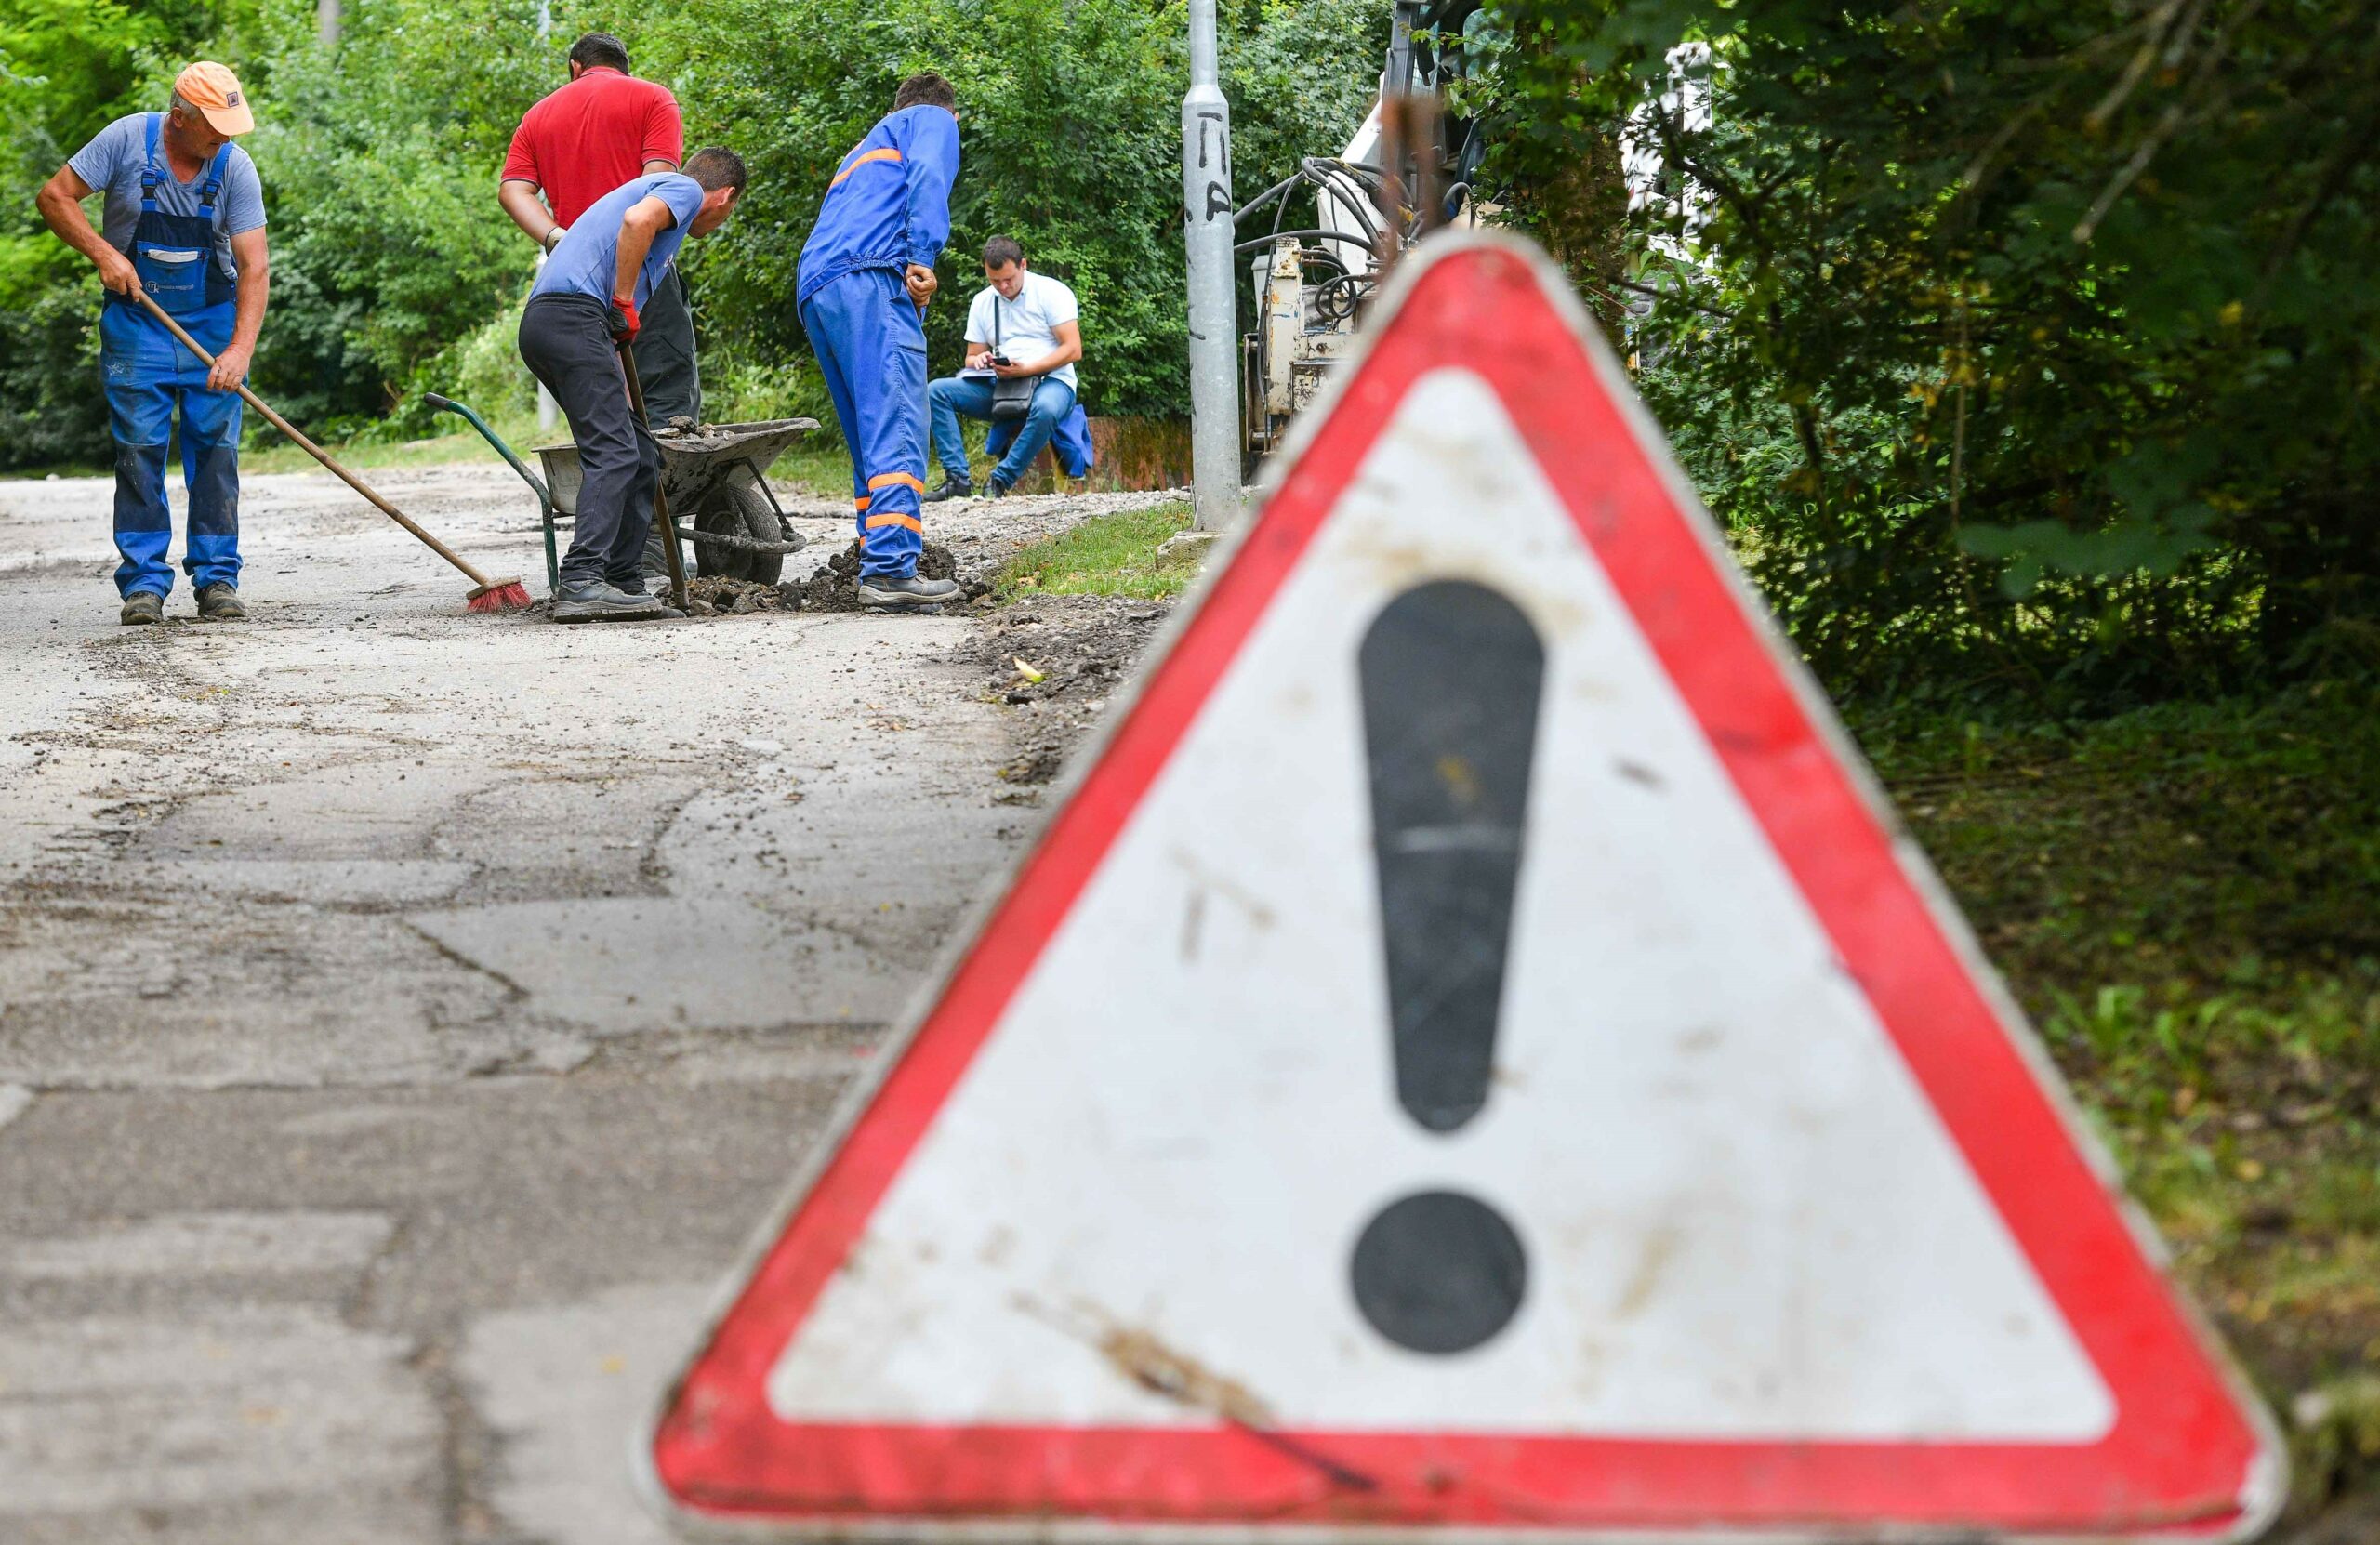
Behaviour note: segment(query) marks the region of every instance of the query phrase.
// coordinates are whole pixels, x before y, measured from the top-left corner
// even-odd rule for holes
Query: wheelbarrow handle
[[[464,403],[451,400],[434,392],[425,394],[423,399],[431,410],[451,412],[466,419],[533,489],[542,502],[549,506],[552,498],[547,486],[476,412]]]

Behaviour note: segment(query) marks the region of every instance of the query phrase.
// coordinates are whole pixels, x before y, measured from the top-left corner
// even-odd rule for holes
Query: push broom
[[[525,609],[533,603],[523,582],[517,578],[492,580],[390,503],[292,425],[243,382],[238,388],[239,395],[277,429],[386,515],[470,578],[476,587],[467,596],[467,611],[483,613]],[[150,314],[165,325],[181,344],[212,368],[216,360],[145,293],[138,297]]]

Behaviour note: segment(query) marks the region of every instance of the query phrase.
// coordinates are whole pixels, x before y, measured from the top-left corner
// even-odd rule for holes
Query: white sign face
[[[768,1380],[770,1404],[785,1420],[1135,1424],[1213,1420],[1119,1377],[1100,1340],[1127,1327],[1246,1389],[1287,1426],[1428,1431],[1454,1410],[1479,1431],[1788,1438],[2096,1438],[2114,1415],[2107,1393],[1485,382],[1448,369],[1419,380],[1070,913]],[[1428,579],[1478,579],[1511,596],[1547,644],[1537,751],[1491,1084],[1483,1110],[1455,1133],[1425,1130],[1397,1103],[1357,658],[1364,631],[1392,596]],[[1395,1345],[1367,1324],[1349,1288],[1352,1247],[1378,1208],[1404,1194],[1447,1187],[1490,1200],[1525,1245],[1527,1288],[1510,1325],[1468,1354],[1435,1357]]]
[[[654,1476],[682,1521],[814,1536],[1241,1538],[1254,1535],[1746,1539],[1913,1529],[1987,1538],[2244,1538],[2281,1495],[2271,1433],[2161,1278],[2031,1043],[1666,463],[1609,360],[1538,265],[1508,243],[1473,239],[1415,261],[1351,376],[960,960],[860,1094],[671,1399],[650,1450]]]

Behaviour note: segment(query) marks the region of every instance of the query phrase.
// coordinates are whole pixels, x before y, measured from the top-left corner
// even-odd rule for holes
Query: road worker
[[[930,610],[958,598],[954,581],[919,577],[926,442],[927,381],[921,312],[939,285],[932,269],[949,234],[948,196],[961,156],[954,89],[939,73],[922,73],[902,82],[890,112],[841,160],[800,258],[797,298],[800,316],[826,381],[850,454],[861,550],[859,598],[864,607],[879,611]]]
[[[640,330],[640,310],[656,292],[685,239],[708,235],[729,218],[747,179],[744,162],[728,149],[706,148],[688,159],[685,171],[639,176],[591,205],[554,247],[533,287],[519,330],[519,350],[533,374],[549,389],[569,419],[582,470],[572,544],[562,562],[552,618],[568,623],[655,617],[672,610],[647,590],[642,558],[653,518],[660,465],[659,447],[632,409],[619,351],[631,346]]]
[[[114,539],[121,560],[115,573],[124,625],[160,624],[174,574],[166,560],[172,534],[165,487],[166,458],[178,411],[182,468],[189,501],[184,560],[201,621],[244,620],[238,545],[240,396],[261,330],[268,295],[268,251],[260,182],[252,160],[232,139],[255,127],[250,105],[231,69],[203,60],[183,69],[173,85],[167,111],[119,117],[76,152],[41,189],[35,203],[53,233],[95,263],[107,292],[99,317],[100,362],[115,455]],[[215,358],[208,367],[139,303],[145,295]],[[101,229],[93,231],[80,201],[103,192]]]
[[[570,82],[539,100],[524,115],[511,141],[499,183],[498,203],[522,231],[549,254],[590,205],[636,177],[679,171],[684,152],[680,105],[666,86],[630,76],[628,54],[619,37],[593,32],[577,39],[569,53]],[[700,420],[700,391],[694,327],[681,275],[672,264],[641,314],[635,356],[650,415],[657,426],[677,418]]]

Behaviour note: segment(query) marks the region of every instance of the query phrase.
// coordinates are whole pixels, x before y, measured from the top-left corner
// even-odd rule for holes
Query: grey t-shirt
[[[147,113],[135,113],[113,121],[70,158],[67,165],[87,185],[104,194],[101,238],[120,251],[128,247],[141,210],[141,174],[146,162]],[[246,152],[234,143],[225,163],[224,184],[216,203],[216,257],[225,277],[237,277],[230,237],[263,227],[266,221],[259,178]],[[206,169],[188,184],[178,180],[165,149],[161,126],[158,161],[165,175],[155,191],[160,210],[167,214],[195,216]]]

